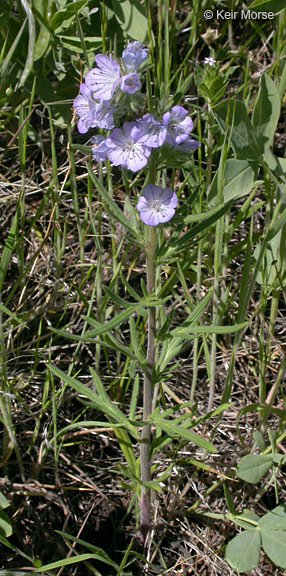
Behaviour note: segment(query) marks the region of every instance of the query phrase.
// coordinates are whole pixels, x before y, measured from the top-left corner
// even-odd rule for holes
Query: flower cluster
[[[73,105],[79,118],[78,127],[79,132],[85,133],[91,128],[97,127],[101,128],[110,129],[114,127],[114,122],[113,113],[116,109],[112,105],[112,101],[117,92],[122,92],[130,95],[140,90],[141,84],[138,72],[140,65],[148,56],[148,52],[139,41],[128,44],[122,54],[120,63],[110,56],[103,54],[99,54],[95,56],[95,60],[97,67],[90,70],[86,75],[85,82],[80,85],[80,94],[75,99]]]
[[[191,137],[193,123],[186,109],[178,105],[174,106],[160,117],[148,112],[139,118],[130,115],[127,121],[120,122],[121,117],[126,114],[126,110],[136,110],[135,101],[141,86],[140,78],[142,70],[142,64],[148,57],[148,51],[139,41],[130,42],[123,51],[120,59],[115,59],[111,55],[99,54],[95,56],[96,67],[90,70],[85,77],[85,82],[80,85],[80,93],[75,99],[73,105],[78,118],[78,131],[83,134],[92,128],[99,128],[108,131],[107,135],[98,134],[92,138],[92,156],[98,163],[108,159],[116,166],[120,166],[133,172],[137,172],[145,167],[153,150],[164,146],[186,154],[196,149],[201,144]],[[173,191],[149,184],[143,189],[143,193],[137,205],[142,221],[151,226],[168,221],[174,214],[177,203],[177,197]]]

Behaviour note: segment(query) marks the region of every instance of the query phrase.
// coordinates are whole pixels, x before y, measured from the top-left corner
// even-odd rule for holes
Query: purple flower
[[[132,94],[136,92],[140,89],[141,85],[139,78],[139,77],[136,72],[134,72],[125,75],[121,77],[120,89],[124,92],[130,94]]]
[[[77,125],[79,132],[83,134],[87,132],[90,128],[96,126],[94,113],[95,113],[96,104],[92,97],[92,93],[90,89],[86,85],[82,83],[80,86],[80,94],[74,99],[73,106],[77,115],[79,116],[79,120]]]
[[[114,125],[113,113],[115,109],[111,106],[110,106],[109,102],[102,101],[95,104],[94,116],[95,122],[92,126],[97,126],[104,129],[113,129]]]
[[[106,145],[106,139],[101,135],[97,135],[93,137],[91,141],[93,145],[92,148],[92,155],[94,159],[98,162],[104,161],[107,157],[108,149]]]
[[[164,189],[158,186],[152,184],[148,184],[143,189],[142,196],[140,197],[136,207],[138,209],[141,220],[146,224],[152,226],[167,222],[174,216],[178,200],[176,194],[170,189],[166,188]]]
[[[165,124],[155,119],[152,113],[149,113],[144,115],[141,119],[136,120],[136,125],[132,131],[132,135],[136,141],[144,144],[152,148],[156,148],[161,146],[164,142],[166,137],[167,131]]]
[[[103,54],[99,54],[95,57],[95,61],[98,67],[90,70],[86,75],[85,82],[88,87],[93,93],[94,99],[103,100],[107,101],[111,99],[115,89],[120,82],[120,66],[112,57]]]
[[[163,115],[163,121],[167,130],[166,141],[169,144],[175,146],[179,144],[188,139],[190,133],[193,127],[193,123],[190,117],[188,117],[188,111],[180,106],[174,106],[171,110],[171,112],[168,112]]]
[[[106,144],[108,148],[108,158],[112,161],[115,166],[121,165],[123,167],[135,172],[144,167],[151,152],[149,147],[135,141],[132,136],[132,130],[135,125],[135,122],[127,122],[122,124],[122,129],[115,128],[106,139]]]
[[[122,59],[127,71],[130,72],[137,71],[142,61],[144,61],[148,56],[148,50],[143,47],[142,43],[138,41],[129,42],[127,46],[122,53]]]
[[[189,137],[188,138],[179,144],[177,144],[174,146],[175,150],[177,150],[182,152],[186,152],[192,151],[199,147],[201,144],[200,142],[196,140]]]

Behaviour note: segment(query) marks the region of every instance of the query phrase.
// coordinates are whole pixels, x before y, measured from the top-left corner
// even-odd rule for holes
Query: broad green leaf
[[[11,523],[8,517],[4,511],[0,509],[0,532],[1,536],[6,537],[7,537],[11,536],[12,532],[13,532]]]
[[[285,505],[280,505],[275,508],[267,513],[262,517],[260,519],[258,525],[261,531],[276,530],[286,530],[286,509]]]
[[[142,5],[139,0],[112,0],[112,6],[117,19],[123,30],[132,38],[139,41],[143,42],[143,43],[147,41],[147,34],[148,24],[147,20],[146,11]]]
[[[263,435],[260,431],[261,430],[255,430],[253,433],[253,438],[260,451],[263,452],[265,449],[265,441]]]
[[[236,198],[239,198],[249,194],[254,187],[257,174],[257,167],[255,164],[251,164],[246,160],[241,160],[233,158],[227,160],[225,166],[223,194],[224,202],[227,202]],[[218,191],[217,189],[218,173],[216,173],[211,185],[208,197],[209,201],[213,200],[217,197]]]
[[[286,568],[286,531],[281,531],[275,530],[267,532],[261,532],[263,549],[272,562],[282,568]]]
[[[232,568],[241,573],[250,571],[258,565],[261,545],[261,537],[258,531],[254,529],[243,531],[232,539],[226,546],[225,555],[226,560]]]
[[[56,12],[51,19],[50,25],[53,30],[56,30],[64,24],[67,26],[75,16],[75,13],[81,10],[81,8],[85,6],[88,2],[87,0],[77,0],[72,2],[66,3],[65,8]]]
[[[280,505],[263,516],[260,520],[258,526],[261,532],[262,544],[265,552],[273,563],[283,568],[286,568],[286,510],[285,506]]]
[[[239,477],[243,480],[249,483],[254,484],[260,481],[262,478],[268,471],[271,467],[273,463],[273,459],[271,455],[257,454],[251,454],[243,457],[238,464],[236,472]]]
[[[275,174],[277,176],[283,180],[283,182],[286,182],[286,160],[285,158],[281,158],[274,155],[269,148],[265,150],[264,157],[264,158],[266,162],[270,168]],[[286,70],[286,65],[285,68]]]
[[[277,13],[284,9],[285,9],[285,0],[254,0],[254,1],[249,7],[249,9],[257,11],[271,12]]]
[[[247,160],[258,161],[260,157],[259,148],[254,129],[249,119],[246,106],[244,102],[232,100],[224,100],[213,108],[213,112],[222,130],[223,134],[228,130],[231,144],[238,159]]]
[[[277,87],[271,78],[265,72],[261,79],[261,84],[256,103],[253,112],[252,121],[258,144],[259,151],[261,155],[272,145],[273,139],[279,118],[280,114],[280,96]]]

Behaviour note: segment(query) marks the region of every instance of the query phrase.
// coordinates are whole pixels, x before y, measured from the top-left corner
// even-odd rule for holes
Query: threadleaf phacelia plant
[[[146,109],[146,99],[140,91],[142,74],[148,65],[148,51],[139,41],[129,42],[118,59],[106,54],[99,54],[95,56],[96,67],[89,71],[80,87],[80,94],[74,99],[74,107],[78,120],[78,131],[83,134],[98,127],[101,131],[91,138],[93,159],[97,162],[109,161],[114,165],[135,173],[147,167],[146,183],[136,205],[141,221],[148,226],[145,236],[147,240],[144,246],[146,258],[147,290],[150,296],[155,295],[156,275],[156,259],[157,235],[154,227],[169,222],[174,215],[178,202],[177,194],[171,189],[159,185],[159,165],[167,165],[170,152],[174,151],[174,157],[187,160],[190,153],[201,144],[191,137],[193,123],[186,109],[178,104],[166,110],[162,109],[162,102],[156,109],[156,101],[152,111]],[[141,540],[144,543],[150,527],[151,501],[150,485],[151,477],[151,461],[150,457],[151,435],[151,425],[148,421],[152,410],[156,339],[156,309],[151,304],[148,308],[146,361],[144,371],[143,398],[143,422],[140,446],[140,495],[139,499]],[[143,110],[144,115],[138,114]]]

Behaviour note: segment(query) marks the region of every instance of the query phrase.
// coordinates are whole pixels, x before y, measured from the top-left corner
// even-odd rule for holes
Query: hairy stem
[[[156,320],[155,307],[150,306],[148,310],[147,329],[147,364],[144,376],[143,401],[143,420],[147,420],[152,411],[152,376],[155,357],[155,328]],[[140,448],[141,478],[143,483],[151,481],[151,466],[150,455],[151,433],[151,424],[143,425]],[[156,232],[153,227],[149,227],[149,242],[146,251],[147,285],[148,294],[154,293],[155,288],[155,261],[156,239]],[[151,501],[151,493],[150,488],[146,486],[142,486],[141,492],[140,511],[140,523],[141,539],[144,544],[150,527]]]

